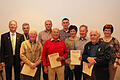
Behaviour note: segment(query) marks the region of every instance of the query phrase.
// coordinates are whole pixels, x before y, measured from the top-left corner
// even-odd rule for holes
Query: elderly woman
[[[90,39],[91,41],[86,44],[84,49],[82,57],[84,59],[82,60],[88,63],[89,67],[92,65],[94,65],[92,72],[92,75],[90,76],[87,75],[85,78],[87,80],[109,80],[109,68],[108,70],[109,66],[110,54],[111,47],[105,43],[99,40],[100,36],[100,35],[99,31],[96,30],[92,30],[90,33]]]
[[[115,62],[118,62],[118,56],[120,52],[120,47],[119,42],[116,38],[112,37],[112,34],[114,29],[112,25],[110,24],[106,24],[103,28],[104,37],[100,39],[100,40],[105,42],[110,45],[111,49],[112,47],[111,59],[109,63],[109,68],[110,80],[114,80],[115,75],[116,71],[116,66],[113,65],[117,63]]]
[[[76,36],[77,32],[77,27],[75,25],[71,25],[69,28],[70,37],[68,39],[67,37],[65,41],[68,52],[68,59],[66,60],[65,73],[65,80],[73,80],[73,67],[75,66],[71,66],[70,63],[69,59],[70,57],[70,50],[74,50],[74,40],[75,40],[79,37]]]

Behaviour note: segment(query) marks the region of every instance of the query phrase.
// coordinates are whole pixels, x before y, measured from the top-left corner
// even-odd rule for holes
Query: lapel
[[[19,41],[20,38],[18,33],[16,31],[16,41],[15,50],[19,44],[18,44],[20,40]]]
[[[34,47],[35,48],[32,48],[30,43],[28,39],[27,41],[27,45],[29,49],[33,54],[36,49],[37,47],[37,41],[36,43]]]
[[[7,37],[9,48],[12,48],[12,44],[11,40],[10,33],[9,31]]]

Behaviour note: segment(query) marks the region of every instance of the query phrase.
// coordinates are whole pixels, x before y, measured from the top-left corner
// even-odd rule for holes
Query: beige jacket
[[[23,62],[29,65],[29,64],[34,63],[37,65],[39,65],[41,62],[42,46],[40,42],[36,42],[34,46],[34,48],[32,48],[30,43],[29,40],[27,40],[25,41],[21,44],[20,53],[20,57]]]

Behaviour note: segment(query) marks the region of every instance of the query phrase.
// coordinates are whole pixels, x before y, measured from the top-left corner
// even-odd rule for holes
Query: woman
[[[71,25],[69,28],[70,37],[68,39],[67,37],[65,41],[68,52],[68,59],[66,60],[65,73],[65,80],[73,80],[73,72],[74,66],[71,66],[70,63],[70,50],[73,50],[74,48],[74,40],[75,40],[79,37],[76,36],[77,32],[77,27],[75,25]]]
[[[120,47],[119,42],[116,38],[112,37],[112,34],[114,29],[112,25],[110,24],[106,24],[103,28],[104,37],[99,40],[103,41],[107,43],[111,46],[112,50],[113,51],[111,55],[111,59],[109,63],[109,78],[110,80],[114,80],[115,75],[116,71],[116,69],[114,65],[115,64],[117,63],[115,62],[119,60],[117,60],[118,54],[120,51]]]

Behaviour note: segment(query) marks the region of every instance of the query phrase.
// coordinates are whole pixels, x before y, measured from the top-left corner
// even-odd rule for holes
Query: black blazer
[[[15,51],[15,55],[16,56],[14,56],[13,55],[12,42],[11,44],[10,32],[8,32],[6,33],[1,35],[1,62],[5,62],[5,65],[8,66],[12,65],[13,63],[13,59],[14,61],[14,58],[12,57],[15,57],[15,60],[14,62],[18,62],[15,64],[18,64],[19,66],[20,62],[20,50],[21,44],[24,40],[24,36],[21,34],[16,32],[16,44]]]

